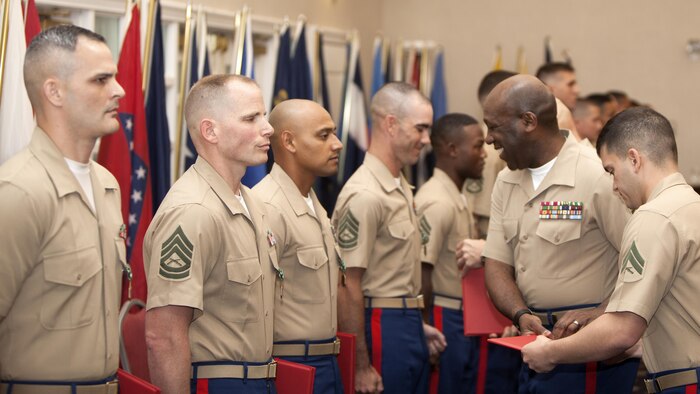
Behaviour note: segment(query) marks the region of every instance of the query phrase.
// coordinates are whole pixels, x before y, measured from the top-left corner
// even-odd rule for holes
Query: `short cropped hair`
[[[69,53],[75,52],[78,40],[81,37],[106,44],[105,38],[99,34],[75,25],[59,25],[44,30],[34,37],[26,51],[23,67],[24,80],[28,95],[33,105],[37,104],[37,93],[49,73],[54,73],[64,79],[71,71],[72,64],[68,61],[68,57],[61,57],[57,56],[58,51],[63,51]]]
[[[199,122],[205,111],[209,110],[221,103],[225,104],[228,85],[235,81],[256,84],[253,80],[245,76],[229,74],[220,74],[207,76],[201,79],[190,89],[185,102],[184,113],[187,126],[191,133],[196,133],[199,126]]]
[[[418,90],[412,85],[402,82],[391,82],[382,86],[374,95],[371,101],[370,110],[373,122],[389,114],[392,114],[400,118],[406,115],[404,105],[408,96],[414,96],[424,103],[431,104],[429,100]]]
[[[511,71],[503,70],[496,70],[490,72],[483,77],[479,85],[478,90],[478,97],[479,101],[483,101],[493,89],[497,85],[504,80],[508,78],[517,74],[517,73]]]
[[[559,62],[553,62],[551,63],[547,63],[543,65],[537,70],[536,77],[546,84],[553,77],[560,72],[569,72],[574,73],[575,69],[569,63]]]
[[[661,165],[669,159],[678,164],[678,152],[673,130],[671,125],[667,118],[652,109],[645,107],[635,107],[623,111],[614,116],[607,122],[598,138],[596,148],[599,156],[603,147],[609,152],[613,153],[620,157],[624,157],[629,149],[633,148],[645,153],[654,164]]]
[[[430,137],[432,146],[437,150],[451,141],[455,141],[455,137],[460,133],[463,127],[478,124],[478,122],[475,118],[463,113],[449,113],[439,118],[433,126]]]

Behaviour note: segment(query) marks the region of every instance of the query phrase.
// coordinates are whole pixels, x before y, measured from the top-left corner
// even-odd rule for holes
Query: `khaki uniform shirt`
[[[480,179],[467,179],[463,187],[463,191],[468,201],[468,206],[473,207],[473,213],[477,218],[477,225],[479,232],[479,238],[485,238],[487,233],[491,206],[491,199],[494,185],[499,172],[506,167],[505,163],[499,156],[499,152],[491,145],[485,145],[484,148],[487,153],[482,178]]]
[[[250,214],[246,212],[231,189],[209,163],[200,156],[192,167],[171,188],[150,225],[144,243],[144,253],[149,291],[147,309],[171,305],[186,306],[196,309],[189,331],[189,336],[192,362],[211,361],[234,361],[265,362],[271,358],[273,326],[273,302],[277,260],[274,245],[276,241],[265,221],[263,206],[250,196],[248,189],[241,185],[241,192]]]
[[[434,266],[432,276],[433,293],[462,299],[461,278],[455,257],[457,243],[466,238],[476,238],[477,232],[475,226],[475,221],[463,195],[449,176],[441,170],[436,168],[432,177],[419,190],[416,196],[416,201],[419,218],[419,228],[424,240],[427,241],[421,251],[421,260]]]
[[[644,352],[643,356],[645,364],[651,373],[700,366],[700,304],[697,299],[700,282],[700,198],[678,172],[662,180],[652,193],[648,201],[635,212],[625,230],[620,257],[620,272],[615,290],[607,307],[607,312],[632,312],[644,318],[649,323],[643,338]]]
[[[363,163],[345,184],[338,198],[332,221],[335,229],[341,256],[348,267],[366,268],[361,285],[365,297],[415,297],[419,294],[421,286],[420,238],[411,188],[402,174],[399,187],[387,167],[376,157],[367,153]]]
[[[319,202],[313,190],[310,194],[315,212],[311,211],[295,183],[280,166],[274,163],[271,172],[252,189],[260,200],[265,202],[268,215],[268,222],[277,240],[276,247],[280,265],[285,277],[276,287],[275,302],[274,341],[320,340],[335,337],[337,330],[337,306],[338,262],[334,239],[326,212]]]
[[[567,138],[553,166],[536,191],[533,190],[531,175],[528,170],[513,171],[506,169],[499,174],[494,190],[490,225],[483,256],[513,266],[516,282],[528,306],[536,308],[551,308],[604,302],[613,290],[617,273],[617,257],[624,227],[629,217],[629,211],[612,189],[612,177],[604,171],[599,158],[572,138]],[[583,204],[581,219],[562,218],[540,219],[541,203],[572,202]]]
[[[118,182],[106,169],[90,161],[90,174],[94,196],[95,213],[91,208],[83,189],[68,167],[63,156],[45,132],[37,127],[34,132],[29,146],[0,167],[0,214],[4,227],[0,239],[0,378],[7,380],[82,381],[103,379],[116,373],[119,358],[118,337],[118,319],[122,277],[122,264],[126,264],[125,241],[120,235],[123,223]]]

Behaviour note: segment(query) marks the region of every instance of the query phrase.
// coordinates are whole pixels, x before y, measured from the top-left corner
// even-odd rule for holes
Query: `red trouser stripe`
[[[691,385],[687,385],[685,388],[685,393],[688,394],[697,394],[698,387],[697,384],[693,384]]]
[[[478,368],[476,390],[476,394],[483,394],[485,390],[487,376],[488,356],[488,336],[483,334],[480,338]]]
[[[443,307],[435,305],[433,307],[433,317],[434,327],[443,333]],[[429,390],[430,394],[438,394],[439,380],[440,373],[437,368],[433,368],[430,378],[430,386]]]
[[[208,379],[197,379],[196,394],[207,394],[209,393],[208,388]]]
[[[382,371],[381,364],[382,366],[382,338],[381,321],[382,309],[376,308],[372,310],[371,323],[372,347],[372,364],[378,374],[381,375]]]
[[[596,392],[597,367],[597,362],[588,362],[586,364],[585,387],[585,394],[595,394]]]

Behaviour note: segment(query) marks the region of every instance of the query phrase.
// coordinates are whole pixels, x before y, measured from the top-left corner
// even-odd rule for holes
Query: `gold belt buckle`
[[[276,373],[277,363],[273,358],[273,361],[268,364],[267,367],[267,378],[274,378],[276,377]]]

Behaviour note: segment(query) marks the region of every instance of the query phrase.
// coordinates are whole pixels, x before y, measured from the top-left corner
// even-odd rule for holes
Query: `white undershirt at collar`
[[[250,217],[250,213],[247,207],[247,205],[241,193],[239,192],[238,194],[234,194],[235,196],[241,204],[247,216]]]
[[[535,168],[527,168],[530,172],[533,184],[533,190],[537,190],[541,183],[548,173],[552,168],[557,158],[555,158],[543,165],[539,167]]]
[[[313,205],[313,201],[310,196],[310,194],[307,196],[302,196],[309,208],[311,212],[315,215],[317,214]]]
[[[91,180],[90,175],[90,167],[89,163],[81,163],[64,157],[65,160],[70,170],[78,181],[85,194],[85,195],[92,210],[95,212],[95,205],[94,194]]]

